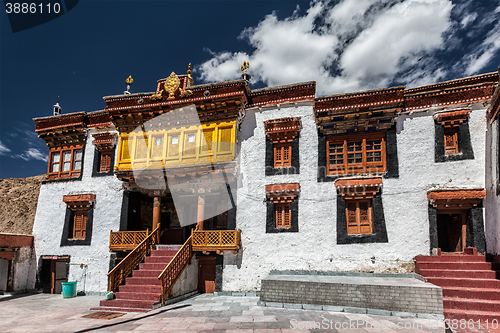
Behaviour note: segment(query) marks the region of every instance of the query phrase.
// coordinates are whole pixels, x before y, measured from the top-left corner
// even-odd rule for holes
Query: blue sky
[[[134,80],[131,92],[155,91],[157,79],[167,77],[172,71],[184,75],[189,62],[193,64],[195,84],[239,78],[239,66],[245,60],[250,62],[251,86],[257,88],[313,80],[317,82],[318,96],[401,85],[415,86],[477,74],[496,71],[500,63],[500,1],[410,0],[268,1],[88,1],[79,2],[72,10],[54,20],[27,30],[13,33],[5,12],[0,13],[0,178],[23,177],[46,173],[48,149],[35,133],[32,118],[51,115],[57,97],[64,113],[101,110],[105,107],[103,96],[123,93],[126,87],[124,80],[131,74]]]

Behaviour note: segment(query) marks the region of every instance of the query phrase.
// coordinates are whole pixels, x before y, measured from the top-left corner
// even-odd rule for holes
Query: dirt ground
[[[31,235],[36,211],[41,182],[45,179],[45,175],[23,178],[16,178],[0,179],[0,233],[10,233],[27,235]]]

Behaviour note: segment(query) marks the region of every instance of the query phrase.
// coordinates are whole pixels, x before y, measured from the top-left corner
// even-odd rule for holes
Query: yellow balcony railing
[[[147,229],[148,230],[136,231],[118,231],[116,232],[110,231],[110,242],[109,244],[110,252],[123,251],[127,251],[132,250],[144,240],[151,232]]]
[[[192,230],[192,245],[193,251],[200,251],[204,252],[215,251],[218,253],[225,250],[232,250],[235,254],[240,247],[241,239],[241,230],[237,229],[238,230]]]

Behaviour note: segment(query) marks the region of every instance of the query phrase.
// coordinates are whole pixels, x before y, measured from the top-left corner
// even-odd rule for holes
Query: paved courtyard
[[[333,332],[349,333],[354,332],[364,333],[391,332],[419,333],[426,332],[445,332],[443,321],[432,320],[321,311],[262,307],[257,305],[258,297],[215,296],[211,294],[198,295],[187,300],[145,313],[128,313],[115,319],[98,319],[82,318],[82,316],[92,313],[89,309],[98,305],[103,296],[80,296],[64,300],[61,295],[39,294],[25,294],[0,298],[0,332],[150,332],[173,332],[256,333],[263,332],[276,333]],[[476,332],[487,332],[485,329]]]

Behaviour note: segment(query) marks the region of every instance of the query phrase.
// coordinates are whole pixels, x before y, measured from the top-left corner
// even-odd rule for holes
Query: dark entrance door
[[[198,278],[198,293],[215,293],[216,264],[216,257],[202,257],[197,259],[199,263]]]
[[[466,226],[465,211],[452,211],[448,212],[438,211],[437,219],[438,235],[438,246],[442,252],[463,252],[466,245]]]

